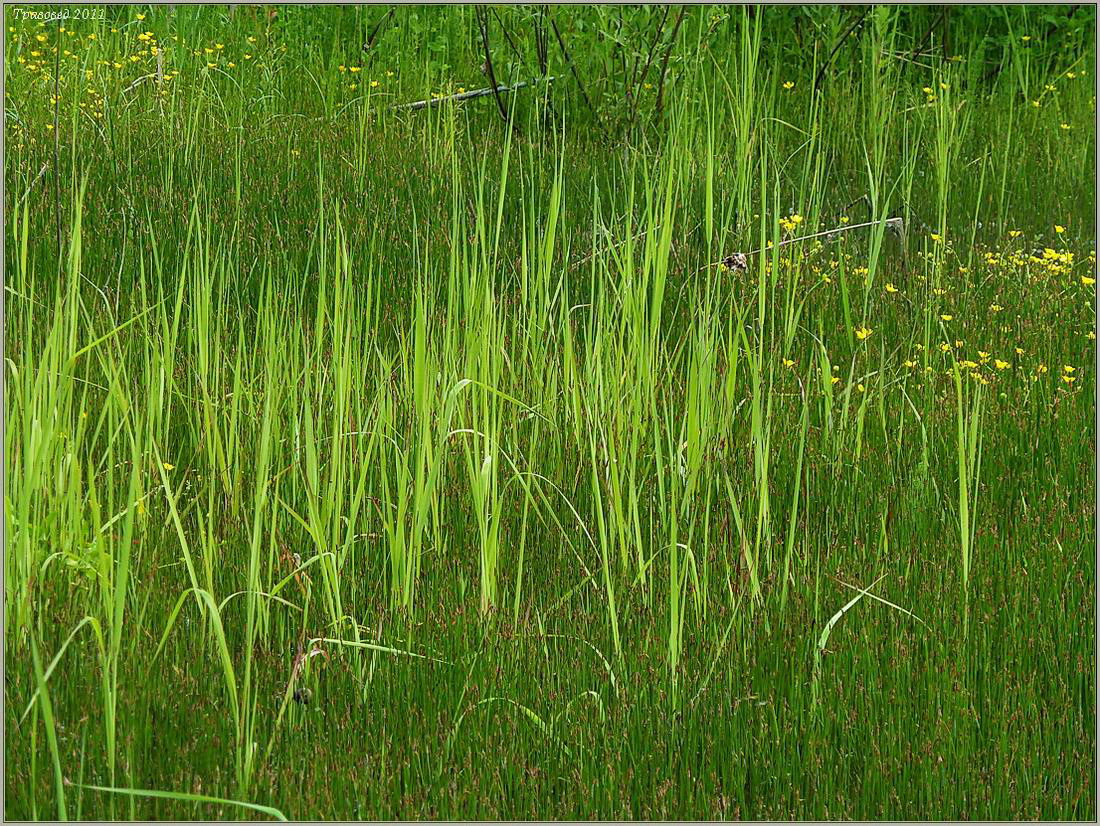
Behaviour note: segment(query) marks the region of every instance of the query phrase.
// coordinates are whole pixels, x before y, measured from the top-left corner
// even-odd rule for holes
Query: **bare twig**
[[[547,5],[547,13],[559,47],[563,57],[568,65],[573,76],[577,83],[583,99],[596,120],[598,126],[603,132],[603,126],[598,113],[594,107],[587,93],[573,61],[566,47],[559,29],[557,26],[549,7]]]
[[[682,6],[679,14],[675,22],[668,47],[663,56],[658,83],[658,91],[656,105],[656,112],[658,119],[661,115],[663,106],[663,93],[669,58],[677,40],[678,32],[686,13],[686,6]]]
[[[836,55],[840,48],[852,33],[863,21],[871,11],[871,7],[869,5],[859,17],[855,19],[838,39],[828,57],[822,65],[815,79],[813,88],[815,92],[819,89],[820,84],[829,66]]]
[[[943,20],[947,13],[947,7],[944,7],[937,18],[935,18],[933,22],[918,45],[909,56],[909,60],[912,61],[916,58],[923,55],[925,46],[927,45],[937,25]]]
[[[394,7],[391,7],[379,20],[372,29],[362,47],[363,52],[369,52],[373,45],[383,25],[394,13]]]
[[[59,144],[59,74],[60,46],[55,46],[54,83],[53,103],[54,107],[53,129],[54,181],[55,207],[56,236],[58,267],[59,275],[62,267],[62,241],[60,195],[60,167]]]
[[[699,271],[704,270],[711,266],[724,265],[730,268],[742,269],[748,256],[754,255],[803,241],[824,237],[832,237],[845,232],[884,224],[891,230],[900,234],[904,228],[904,220],[900,217],[893,217],[856,224],[847,225],[794,238],[786,239],[771,247],[760,248],[746,253],[735,253],[721,260],[704,266]]]
[[[497,86],[495,90],[490,87],[464,92],[444,97],[427,99],[401,104],[396,104],[392,108],[399,110],[417,110],[450,102],[458,102],[493,94],[504,94],[516,91],[524,87],[533,86],[542,82],[548,83],[555,80],[554,75],[546,78],[537,78],[530,81],[524,81],[508,86]]]
[[[659,224],[650,229],[644,230],[636,234],[631,238],[625,238],[617,243],[612,244],[602,252],[609,252],[625,244],[631,240],[635,241],[639,240],[645,236],[651,231],[655,231],[659,230],[661,225]],[[570,267],[571,270],[581,266],[590,261],[598,254],[598,250],[593,252],[574,262]]]
[[[635,63],[635,76],[632,80],[632,86],[635,87],[644,83],[654,56],[657,44],[664,30],[671,7],[666,6],[660,22],[655,32],[647,54],[646,62],[642,70],[640,77],[637,76],[637,69]]]
[[[477,6],[476,14],[481,36],[485,59],[484,68],[490,82],[492,91],[500,114],[504,122],[508,121],[507,111],[501,99],[493,67],[488,35],[488,16],[483,7]]]

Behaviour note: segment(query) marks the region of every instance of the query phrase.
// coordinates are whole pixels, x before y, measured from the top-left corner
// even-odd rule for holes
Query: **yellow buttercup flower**
[[[1065,227],[1060,225],[1055,225],[1054,229],[1056,233],[1060,234],[1064,233],[1065,229]]]
[[[1070,365],[1064,365],[1063,370],[1065,373],[1070,374],[1075,372],[1076,368]]]
[[[1003,370],[1011,367],[1011,363],[997,358],[994,362],[994,366],[999,370]]]
[[[172,464],[167,462],[162,462],[162,466],[166,471],[170,471],[174,469],[175,465]]]
[[[861,340],[865,340],[873,334],[873,330],[864,326],[862,326],[854,330],[857,339]]]
[[[885,286],[886,291],[889,293],[898,293],[898,290],[894,284],[888,281]]]
[[[795,362],[792,360],[785,358],[781,361],[785,367],[789,367],[793,366]]]
[[[786,90],[790,90],[794,88],[794,81],[787,81],[783,83],[783,88]]]
[[[1095,278],[1087,276],[1081,276],[1081,283],[1085,286],[1093,286],[1096,282]]]
[[[940,316],[941,320],[945,321],[950,321],[953,319],[953,315],[949,314],[941,314]]]

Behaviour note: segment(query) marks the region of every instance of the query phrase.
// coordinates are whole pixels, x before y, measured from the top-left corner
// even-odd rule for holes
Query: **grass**
[[[5,815],[12,818],[1095,818],[1095,73],[1094,10],[875,8],[586,9],[117,7],[97,19],[6,19]],[[392,105],[479,88],[487,34],[499,83],[552,75],[555,83],[408,112]]]

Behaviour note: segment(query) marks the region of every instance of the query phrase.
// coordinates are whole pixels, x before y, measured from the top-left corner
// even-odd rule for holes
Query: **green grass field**
[[[1095,294],[1095,7],[34,7],[5,10],[5,814],[7,818],[635,818],[1096,818]],[[443,97],[524,81],[526,87],[459,101]]]

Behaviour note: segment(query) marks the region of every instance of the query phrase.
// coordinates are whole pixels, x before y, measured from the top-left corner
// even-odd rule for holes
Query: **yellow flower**
[[[138,21],[141,21],[145,19],[145,14],[139,13],[135,16]]]
[[[45,42],[47,39],[46,35],[41,34],[37,34],[35,37],[38,42]]]
[[[950,351],[951,347],[948,343],[944,342],[939,345],[940,350],[945,353]]]
[[[848,224],[850,220],[848,216],[840,216],[839,221],[842,225],[844,224]]]
[[[1010,230],[1008,234],[1010,238],[1015,238],[1019,237],[1023,232],[1019,230]]]
[[[1066,375],[1062,375],[1062,380],[1068,384],[1072,384],[1076,379],[1076,377]]]
[[[372,79],[370,82],[370,87],[372,88],[376,88],[380,86],[380,82],[378,80]]]
[[[783,83],[783,87],[785,90],[789,90],[793,89],[794,85],[794,81],[787,81]]]
[[[886,291],[889,293],[897,293],[898,290],[894,284],[889,281],[885,286]]]
[[[1068,365],[1064,365],[1063,370],[1065,373],[1070,374],[1075,372],[1076,368],[1072,366]]]
[[[357,73],[361,71],[361,67],[357,66],[353,66],[348,69],[353,73]]]
[[[250,43],[255,43],[257,39],[253,36],[248,36],[246,40]]]
[[[338,70],[342,73],[346,72],[346,68],[348,68],[344,65],[340,65],[338,66]]]
[[[861,340],[865,340],[873,334],[873,330],[868,328],[864,326],[862,326],[854,330],[857,339]]]
[[[1048,372],[1048,367],[1044,364],[1039,364],[1037,369],[1037,373],[1042,374]]]
[[[905,367],[911,369],[916,367],[917,363],[911,360],[907,360],[903,363]]]
[[[167,462],[162,462],[162,466],[166,471],[170,471],[174,469],[175,467],[174,465]]]
[[[783,365],[788,368],[793,366],[795,361],[785,358],[782,361]]]
[[[964,360],[960,361],[960,365],[965,368],[972,369],[977,367],[978,365],[977,363],[971,360]]]
[[[940,316],[941,320],[945,321],[946,322],[950,321],[953,319],[953,315],[949,314],[941,314]]]
[[[1003,370],[1012,367],[1010,363],[1000,359],[996,359],[994,362],[994,366],[999,370]]]
[[[1063,130],[1069,130],[1072,128],[1069,123],[1065,123],[1064,122],[1060,124],[1060,128]]]
[[[1065,227],[1060,225],[1055,225],[1054,229],[1056,233],[1060,234],[1064,233],[1065,229]]]
[[[385,73],[386,78],[390,78],[394,77],[394,72],[388,69]]]
[[[860,384],[857,384],[857,388],[858,392],[863,393],[865,392],[865,387],[862,383],[858,383]]]
[[[831,379],[831,384],[835,385],[836,384],[840,382],[840,378],[836,376],[832,376]]]
[[[1081,276],[1081,283],[1085,286],[1093,286],[1096,282],[1095,278],[1087,276]]]
[[[990,310],[993,312],[999,312],[1004,309],[1001,305],[997,304],[990,305]]]
[[[942,236],[937,233],[930,233],[930,237],[934,242],[938,242],[942,241]]]

